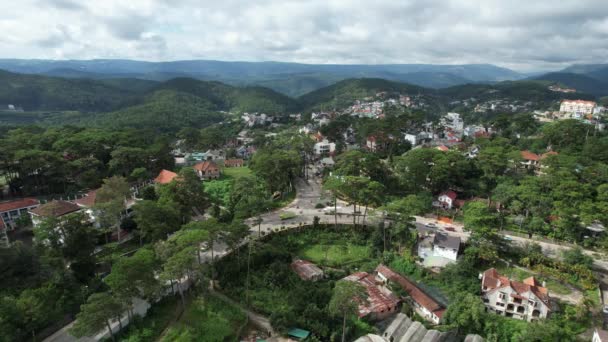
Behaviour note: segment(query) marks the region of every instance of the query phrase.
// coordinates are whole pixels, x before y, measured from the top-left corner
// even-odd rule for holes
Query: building
[[[416,134],[404,133],[404,139],[405,141],[409,141],[412,147],[416,146],[418,143],[419,142],[418,137]]]
[[[451,130],[455,132],[463,132],[464,126],[464,122],[461,117],[459,113],[449,112],[443,117],[442,117],[440,121],[443,127],[449,130]]]
[[[243,167],[244,165],[244,160],[242,159],[226,159],[224,162],[224,166],[228,168],[229,167]]]
[[[592,338],[592,342],[608,342],[608,331],[596,328],[594,331],[593,337]]]
[[[496,269],[492,268],[485,271],[481,276],[481,285],[482,299],[487,309],[497,314],[522,320],[531,321],[546,318],[551,311],[550,304],[550,300],[547,289],[539,284],[534,277],[530,277],[521,282],[508,280],[508,278],[499,274]]]
[[[324,272],[318,267],[314,264],[310,262],[305,260],[297,259],[292,262],[290,266],[293,271],[303,280],[308,281],[315,281],[319,280],[323,278]]]
[[[414,283],[407,278],[395,272],[386,266],[384,265],[379,265],[376,269],[378,278],[385,284],[392,282],[399,286],[408,293],[415,310],[423,318],[435,324],[439,324],[446,309],[443,305],[427,294]]]
[[[366,290],[368,297],[364,302],[359,303],[358,315],[360,318],[367,317],[372,320],[382,320],[399,311],[400,300],[397,296],[393,294],[391,290],[384,286],[375,275],[364,272],[357,272],[344,278],[342,280],[356,282],[363,286]]]
[[[439,207],[445,209],[451,209],[454,207],[457,196],[456,192],[450,190],[441,193],[433,204],[435,207]]]
[[[540,156],[532,152],[525,150],[520,152],[520,154],[522,161],[519,163],[523,166],[522,167],[528,170],[534,170],[539,166]]]
[[[593,101],[577,100],[563,100],[560,105],[560,112],[570,114],[574,117],[582,117],[588,114],[593,114],[595,108],[597,104]]]
[[[332,155],[335,151],[336,147],[336,143],[330,142],[325,138],[324,138],[319,142],[315,143],[314,147],[314,151],[315,155],[320,156],[325,156]]]
[[[17,220],[24,216],[29,216],[28,211],[34,209],[39,206],[39,201],[34,198],[26,198],[22,199],[4,202],[0,203],[0,230],[6,230],[8,231],[16,229]]]
[[[158,176],[154,179],[154,183],[159,184],[167,184],[169,183],[178,176],[176,173],[168,170],[162,169],[164,170],[161,170]]]
[[[433,242],[433,255],[437,257],[441,257],[446,258],[456,262],[461,242],[460,238],[455,236],[451,236],[446,234],[440,233],[436,233]]]
[[[54,200],[47,203],[41,205],[29,211],[34,227],[35,227],[42,223],[46,219],[51,218],[55,218],[60,219],[64,216],[73,213],[77,212],[82,210],[82,208],[76,204],[71,202],[60,200]]]
[[[220,169],[218,165],[214,162],[209,160],[197,164],[193,167],[199,178],[202,180],[216,179],[220,177]]]

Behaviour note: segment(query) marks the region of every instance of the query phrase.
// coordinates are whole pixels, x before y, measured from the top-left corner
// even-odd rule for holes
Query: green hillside
[[[561,73],[550,73],[539,76],[534,79],[545,80],[576,89],[580,92],[591,94],[598,96],[608,95],[608,82],[602,82],[597,78],[591,77],[585,74],[581,74],[560,72]],[[594,70],[595,75],[601,75],[602,69]]]
[[[87,112],[97,111],[95,112],[114,110],[134,100],[135,92],[125,88],[119,88],[99,81],[83,79],[67,79],[43,76],[16,74],[0,70],[0,106],[11,104],[23,108],[28,111],[37,110],[75,110]]]
[[[313,109],[330,110],[336,108],[343,108],[352,104],[355,100],[374,95],[379,92],[385,91],[390,92],[396,92],[413,94],[418,93],[433,93],[433,90],[428,89],[412,85],[384,80],[385,79],[365,78],[363,79],[352,79],[344,80],[330,86],[313,91],[298,98],[302,106],[307,109]]]
[[[214,110],[214,105],[208,101],[191,94],[168,90],[159,90],[147,96],[141,104],[121,109],[117,111],[101,114],[92,117],[73,120],[78,124],[120,128],[124,127],[153,129],[164,132],[176,131],[184,127],[202,128],[223,120],[224,115]]]
[[[278,114],[296,110],[298,109],[297,102],[291,98],[270,89],[261,87],[235,87],[214,81],[210,82],[206,81],[202,81],[190,78],[175,78],[158,85],[154,90],[172,90],[191,94],[199,97],[211,103],[216,110],[244,112],[264,112],[270,114]]]

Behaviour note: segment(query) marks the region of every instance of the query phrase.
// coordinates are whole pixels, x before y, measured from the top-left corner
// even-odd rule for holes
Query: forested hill
[[[136,100],[137,93],[128,87],[121,87],[102,81],[83,79],[68,79],[53,77],[17,74],[0,70],[0,106],[5,107],[10,104],[20,107],[27,111],[34,110],[75,110],[88,112],[93,111],[97,112],[113,110],[128,105]],[[134,83],[134,80],[121,80],[121,84]]]
[[[573,88],[580,92],[591,94],[598,96],[604,96],[608,95],[608,77],[603,81],[599,79],[588,76],[589,75],[581,74],[560,72],[558,73],[550,73],[534,77],[538,80],[544,80],[559,84],[568,87]]]
[[[311,92],[298,98],[301,106],[307,109],[321,109],[328,110],[336,108],[343,108],[352,104],[355,100],[375,95],[380,92],[395,92],[411,94],[430,94],[436,92],[433,90],[408,84],[373,78],[361,78],[359,79],[350,79],[341,81],[329,86]]]
[[[258,87],[236,87],[227,85],[220,82],[212,81],[202,81],[190,78],[176,78],[159,84],[154,90],[173,90],[194,95],[208,101],[214,105],[216,110],[221,110],[241,112],[263,112],[271,114],[279,114],[298,110],[299,106],[296,100],[268,88]]]
[[[472,84],[456,86],[436,91],[438,95],[451,100],[461,100],[471,98],[475,98],[482,101],[500,98],[505,98],[522,101],[531,101],[539,103],[546,103],[566,98],[589,99],[594,99],[593,95],[582,93],[565,93],[555,92],[548,89],[549,85],[556,83],[549,81],[505,81],[493,85],[479,84]]]

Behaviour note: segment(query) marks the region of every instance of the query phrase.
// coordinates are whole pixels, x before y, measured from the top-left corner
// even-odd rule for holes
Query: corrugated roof
[[[299,259],[294,261],[290,265],[293,271],[297,273],[300,278],[304,280],[309,280],[319,276],[323,276],[323,271],[318,267],[314,264],[308,261]]]

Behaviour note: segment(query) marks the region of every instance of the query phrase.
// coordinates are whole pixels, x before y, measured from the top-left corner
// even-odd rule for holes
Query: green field
[[[300,256],[305,259],[309,260],[314,263],[322,265],[338,266],[363,262],[368,260],[370,251],[368,246],[356,245],[347,242],[340,244],[332,244],[328,245],[316,244],[308,245],[300,251]]]
[[[236,179],[252,175],[252,171],[247,167],[233,167],[231,168],[224,168],[223,167],[222,172],[225,177],[232,178]]]

